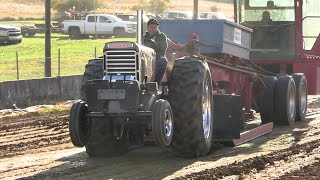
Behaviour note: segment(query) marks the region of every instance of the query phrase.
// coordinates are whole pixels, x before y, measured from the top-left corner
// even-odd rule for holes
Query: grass
[[[57,104],[52,107],[45,107],[35,108],[35,110],[30,112],[24,112],[24,111],[12,113],[13,114],[4,115],[0,115],[0,121],[9,118],[11,119],[15,117],[16,118],[25,118],[37,116],[41,116],[53,114],[56,116],[57,115],[67,115],[69,112],[72,105],[73,104]]]
[[[37,34],[33,37],[24,37],[21,44],[5,46],[0,46],[0,81],[18,80],[17,79],[16,52],[18,52],[19,79],[25,79],[40,78],[44,77],[45,53],[45,43],[44,34]],[[96,47],[97,57],[101,56],[104,45],[106,42],[122,40],[123,41],[135,41],[134,38],[91,39],[77,40],[70,40],[67,35],[59,34],[52,34],[51,47],[52,47],[51,54],[52,57],[51,62],[51,71],[52,77],[58,76],[58,49],[60,49],[60,75],[68,75],[81,74],[84,72],[84,68],[89,59],[94,58]]]

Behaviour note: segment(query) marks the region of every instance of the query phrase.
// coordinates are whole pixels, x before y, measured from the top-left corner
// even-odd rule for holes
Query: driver
[[[166,35],[163,33],[159,31],[159,24],[157,20],[155,19],[150,19],[147,24],[147,31],[145,35],[144,34],[144,38],[149,39],[153,39],[156,43],[158,47],[155,49],[156,55],[156,75],[155,80],[156,82],[160,82],[166,69],[167,63],[167,61],[165,57],[166,50],[168,46],[167,39]]]
[[[262,18],[261,21],[262,23],[267,25],[268,24],[272,23],[272,20],[270,16],[270,12],[266,11],[265,10],[262,14]]]

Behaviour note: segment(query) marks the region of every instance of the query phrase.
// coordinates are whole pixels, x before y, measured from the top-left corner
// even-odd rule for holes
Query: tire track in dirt
[[[7,118],[0,120],[0,158],[9,157],[30,153],[35,150],[47,147],[66,143],[70,142],[68,130],[68,116],[66,112],[59,115],[55,115],[47,114],[43,115],[37,114],[33,114],[32,116],[24,117],[26,116],[19,117]]]
[[[319,180],[320,178],[320,161],[319,159],[316,163],[303,167],[300,169],[282,176],[276,179],[278,180],[302,180],[300,179],[307,180]]]
[[[222,166],[212,169],[208,169],[200,172],[187,175],[183,177],[175,178],[176,180],[181,179],[219,179],[223,178],[227,176],[240,176],[239,179],[242,179],[244,174],[249,174],[252,172],[259,172],[265,169],[269,165],[273,166],[278,161],[287,161],[291,157],[302,152],[310,153],[315,149],[319,148],[320,144],[320,139],[303,144],[298,144],[293,146],[288,149],[286,149],[270,153],[270,154],[259,156],[252,158],[239,162],[235,162],[231,164],[226,166]]]
[[[22,136],[16,135],[10,136],[6,136],[6,138],[4,139],[0,139],[0,144],[6,143],[7,142],[11,142],[8,144],[12,144],[10,143],[15,142],[21,140],[21,141],[34,139],[34,138],[47,136],[50,135],[54,136],[55,135],[65,133],[70,133],[66,130],[59,130],[59,132],[56,130],[46,130],[32,129],[34,130],[26,133],[19,132],[19,134],[22,134]]]
[[[307,170],[319,164],[320,160],[320,131],[318,126],[320,117],[320,97],[312,98],[308,102],[309,109],[306,117],[312,121],[304,122],[309,125],[307,128],[297,129],[293,130],[292,134],[295,142],[290,148],[272,152],[265,155],[258,156],[233,163],[229,165],[221,166],[211,169],[207,169],[196,173],[192,173],[175,179],[219,179],[228,177],[231,179],[259,179],[264,178],[269,179],[273,176],[280,177],[276,179],[291,179],[294,177],[297,179],[301,179],[298,175],[303,175],[304,179],[320,179],[320,175],[316,174],[314,169],[309,177]],[[284,167],[288,167],[287,168],[295,166],[292,173]],[[316,118],[318,118],[317,122],[311,120]],[[307,156],[309,161],[304,162]],[[303,138],[304,142],[299,143]],[[292,162],[287,162],[292,158]],[[318,168],[318,173],[320,170],[320,165]],[[284,129],[286,127],[280,127]],[[261,173],[263,171],[267,172]]]
[[[213,179],[236,176],[239,179],[247,177],[249,178],[266,172],[277,165],[288,164],[293,165],[300,162],[291,161],[298,158],[309,157],[315,161],[314,154],[320,145],[319,113],[320,101],[320,97],[316,98],[311,98],[311,103],[309,103],[308,118],[307,122],[300,122],[291,127],[277,127],[271,134],[256,140],[256,146],[230,149],[222,148],[220,153],[215,153],[206,157],[198,159],[182,159],[173,156],[171,152],[148,151],[148,147],[121,157],[116,157],[108,159],[89,159],[83,150],[75,149],[71,149],[72,145],[69,138],[68,131],[68,112],[58,114],[44,115],[36,115],[28,117],[18,117],[11,119],[0,120],[0,157],[9,157],[2,159],[2,165],[6,168],[0,170],[0,178],[9,178],[24,177],[27,179],[72,179],[76,178],[89,179],[93,177],[97,179],[107,178],[124,179],[131,177],[146,179],[150,179],[163,178],[167,176],[171,179],[176,177],[183,176],[176,179]],[[270,147],[265,150],[258,149],[269,139],[275,140],[278,142],[269,142],[269,146],[279,145],[276,143],[286,142],[290,139],[291,148],[288,144],[284,150],[282,147]],[[293,171],[278,175],[283,178],[294,176],[300,172]],[[9,165],[13,159],[19,159],[18,165]],[[77,152],[76,156],[65,157],[71,152]],[[312,162],[306,166],[317,165],[316,161]],[[290,134],[290,138],[286,135],[282,137],[283,134]],[[26,162],[20,162],[24,157]],[[249,156],[248,152],[253,152]],[[52,160],[57,157],[58,160]],[[18,155],[24,155],[16,157]]]

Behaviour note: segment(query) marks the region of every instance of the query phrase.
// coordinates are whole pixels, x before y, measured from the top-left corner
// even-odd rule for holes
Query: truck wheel
[[[89,80],[98,79],[102,79],[103,77],[103,59],[91,59],[93,60],[89,60],[88,64],[85,67],[85,71],[83,75],[82,81],[82,85],[87,84],[85,83]],[[85,93],[83,88],[81,86],[81,99],[84,100],[86,99]]]
[[[35,32],[28,32],[27,36],[29,37],[33,37],[35,34]]]
[[[108,157],[121,155],[127,152],[128,152],[128,129],[126,125],[125,126],[122,137],[119,140],[118,138],[113,136],[113,129],[112,120],[104,119],[97,119],[97,118],[91,120],[91,135],[88,140],[87,144],[85,145],[86,149],[86,153],[91,157],[100,157],[98,156]]]
[[[152,117],[152,127],[153,135],[155,139],[157,145],[164,147],[169,145],[171,143],[173,134],[173,116],[171,107],[168,101],[160,99],[155,102],[153,106]]]
[[[295,102],[296,94],[296,90],[295,83],[292,77],[290,76],[282,76],[278,78],[278,82],[276,86],[276,101],[275,106],[277,119],[276,117],[276,124],[281,125],[291,125],[294,123],[296,114],[296,100]]]
[[[292,76],[295,82],[296,86],[296,120],[299,121],[299,120],[304,121],[306,120],[307,102],[307,81],[304,75],[300,73],[295,73],[297,74],[293,74]]]
[[[270,122],[274,122],[275,116],[275,109],[274,105],[275,99],[275,87],[278,80],[277,77],[273,76],[266,76],[264,77],[263,78],[263,82],[265,83],[266,87],[262,96],[260,107],[260,114],[262,122],[262,124],[265,124]]]
[[[69,32],[69,38],[72,39],[80,39],[81,37],[81,33],[79,29],[77,28],[72,28]]]
[[[90,123],[88,119],[86,119],[85,114],[89,112],[89,109],[86,103],[82,101],[78,101],[72,105],[69,118],[69,132],[71,140],[74,146],[81,147],[82,147],[87,143],[89,135],[90,135]]]
[[[114,36],[117,38],[121,38],[125,37],[125,30],[122,28],[115,28],[114,31]]]
[[[212,80],[207,63],[197,59],[189,57],[185,57],[176,61],[173,70],[169,84],[169,93],[170,101],[174,117],[174,126],[175,130],[173,135],[173,139],[171,144],[174,150],[180,155],[190,157],[206,156],[210,151],[212,141],[213,125],[213,109],[212,86]]]

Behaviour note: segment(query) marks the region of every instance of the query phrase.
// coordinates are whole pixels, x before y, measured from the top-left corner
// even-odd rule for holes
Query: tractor
[[[205,156],[212,151],[215,142],[228,142],[237,145],[272,131],[273,125],[291,125],[298,120],[306,121],[307,101],[307,93],[318,93],[319,89],[318,78],[307,70],[320,73],[318,58],[319,46],[307,51],[302,50],[301,18],[302,0],[292,0],[272,2],[265,0],[263,5],[251,0],[234,0],[235,23],[227,20],[197,20],[197,0],[195,0],[194,20],[160,20],[160,30],[168,36],[169,45],[166,53],[168,62],[166,72],[160,82],[155,82],[156,55],[154,50],[157,46],[155,42],[148,40],[142,40],[142,28],[141,11],[138,12],[138,18],[137,43],[123,41],[106,43],[101,58],[90,60],[85,69],[81,91],[82,96],[80,100],[74,103],[70,110],[69,129],[72,143],[79,148],[85,146],[88,156],[111,156],[124,154],[135,145],[142,145],[148,142],[153,142],[162,147],[171,147],[177,155],[188,157],[196,157]],[[263,12],[271,7],[272,3],[276,15],[288,9],[294,13],[294,19],[289,22],[282,20],[270,25],[261,25],[258,19],[250,20],[251,16],[256,17],[255,12]],[[261,121],[254,128],[245,124],[246,119],[253,116],[253,112],[260,113]],[[287,41],[262,39],[258,41],[256,38],[267,37],[269,29],[280,37],[284,37]],[[272,26],[278,26],[292,29],[291,23],[295,23],[295,33],[285,33]],[[295,46],[277,44],[278,42],[291,44],[295,40]],[[320,42],[318,36],[315,44]],[[289,40],[294,34],[296,38]],[[309,81],[315,78],[316,82]],[[313,58],[307,61],[307,57]]]

